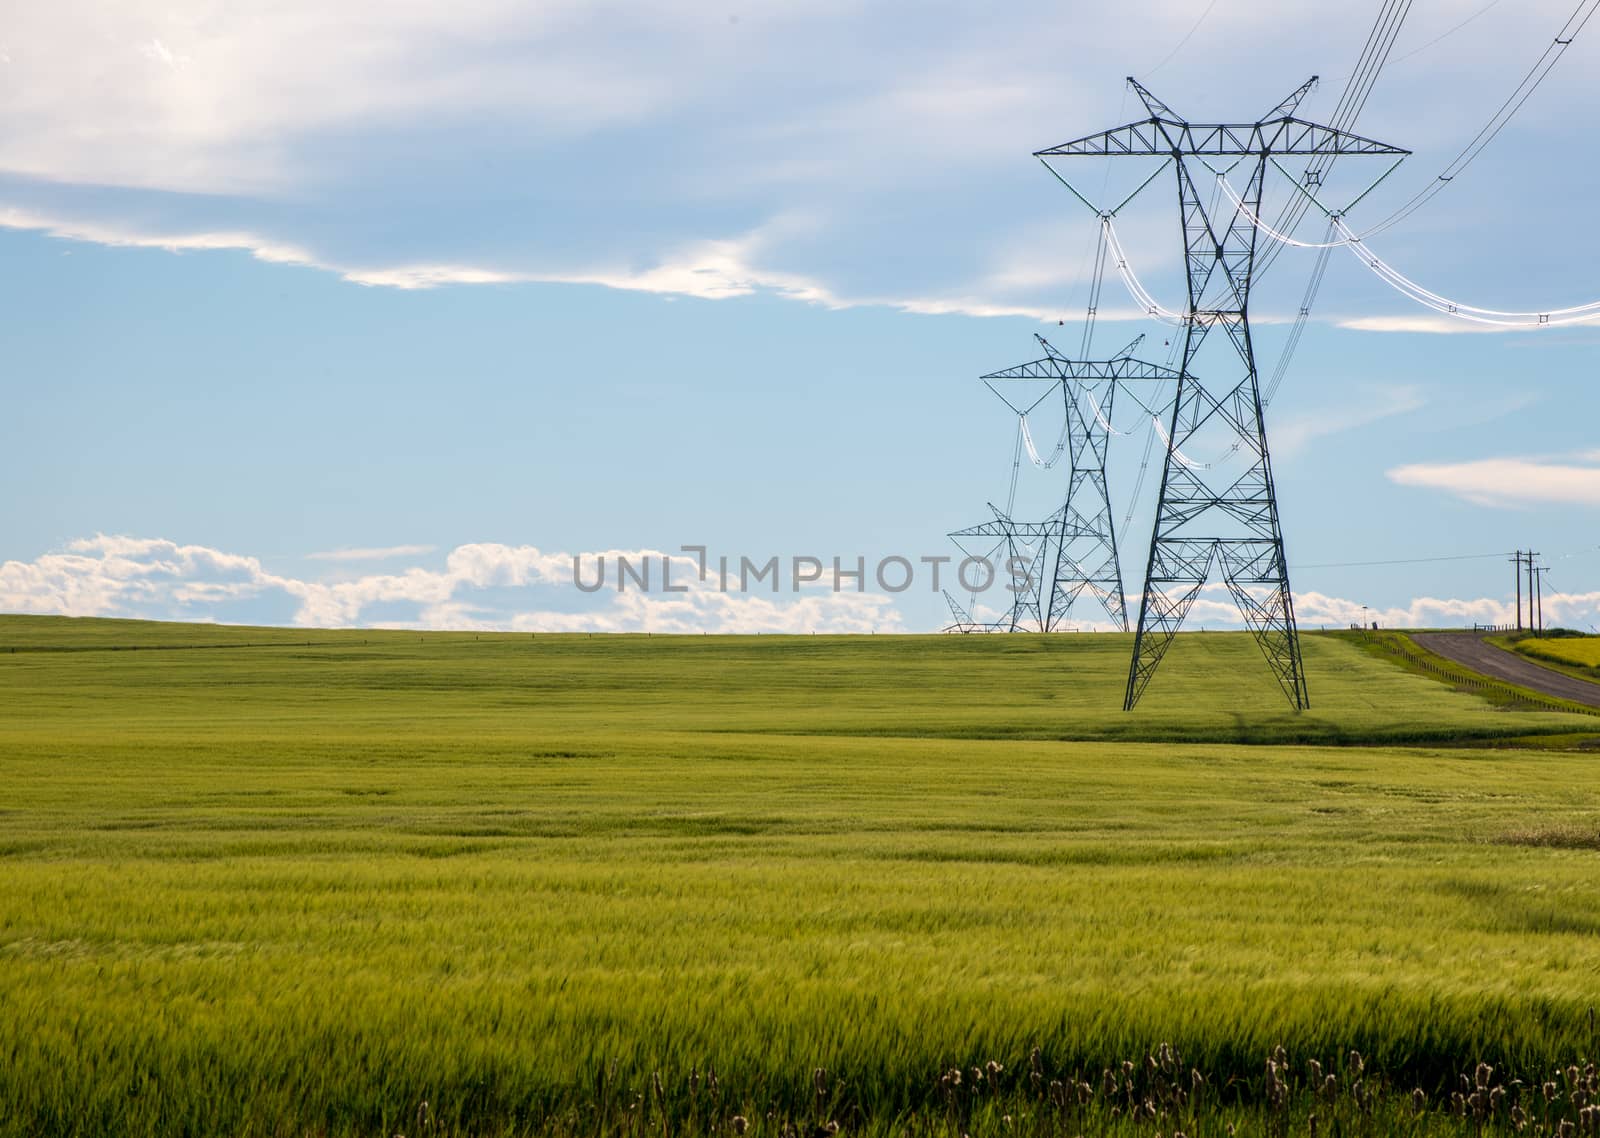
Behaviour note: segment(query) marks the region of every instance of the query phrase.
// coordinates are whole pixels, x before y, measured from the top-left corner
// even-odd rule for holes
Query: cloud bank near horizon
[[[584,580],[590,583],[602,555],[613,565],[604,588],[587,593],[574,586],[574,554],[481,542],[457,546],[446,554],[441,568],[408,567],[390,572],[348,573],[354,559],[338,562],[343,574],[327,580],[311,580],[268,570],[259,558],[171,540],[97,535],[28,561],[0,562],[0,612],[266,624],[313,628],[358,627],[469,631],[850,634],[936,631],[909,625],[895,595],[872,590],[835,592],[829,588],[720,590],[714,572],[702,582],[695,556],[648,550],[583,552]],[[1417,597],[1402,605],[1373,609],[1327,593],[1303,592],[1294,597],[1302,628],[1337,627],[1374,620],[1386,627],[1440,627],[1510,623],[1515,609],[1510,599]],[[1544,599],[1547,624],[1589,628],[1600,622],[1600,593],[1549,593]],[[1204,587],[1185,625],[1191,629],[1241,627],[1238,612],[1220,581]],[[678,592],[615,589],[616,558],[659,565],[667,558]],[[392,558],[411,547],[348,551]],[[1104,622],[1079,622],[1083,630],[1105,630]]]
[[[0,610],[20,613],[277,624],[311,628],[360,627],[471,631],[723,633],[804,632],[855,633],[905,631],[902,618],[888,594],[810,589],[798,594],[721,592],[714,576],[702,582],[694,557],[651,550],[612,550],[584,553],[584,581],[591,584],[601,557],[609,564],[607,586],[589,593],[575,586],[573,554],[491,543],[460,545],[449,551],[441,569],[416,567],[311,580],[271,571],[256,557],[160,539],[96,535],[30,561],[0,562]],[[618,558],[659,570],[664,558],[671,561],[675,592],[616,588]],[[387,558],[417,546],[347,552]],[[254,613],[285,612],[283,619],[263,619]]]

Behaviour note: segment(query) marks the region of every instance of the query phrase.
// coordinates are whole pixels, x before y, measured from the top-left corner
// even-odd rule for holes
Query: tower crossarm
[[[1052,357],[1048,357],[979,376],[983,380],[1010,379],[1037,380],[1041,379],[1058,380],[1069,377],[1063,365],[1067,362]]]
[[[952,532],[948,535],[952,538],[974,537],[1013,538],[1025,541],[1041,540],[1054,536],[1055,531],[1048,522],[1018,522],[1006,516]]]
[[[1141,360],[1123,357],[1110,361],[1105,373],[1112,378],[1120,380],[1176,380],[1181,374],[1180,370]]]
[[[1034,152],[1037,158],[1077,156],[1142,156],[1167,158],[1189,156],[1314,156],[1369,155],[1406,156],[1410,151],[1332,127],[1289,116],[1252,123],[1192,123],[1158,116],[1120,126]]]
[[[1086,361],[1071,361],[1058,356],[1051,356],[980,376],[981,380],[1103,380],[1108,379],[1131,380],[1176,380],[1180,374],[1180,370],[1122,355],[1110,360]]]

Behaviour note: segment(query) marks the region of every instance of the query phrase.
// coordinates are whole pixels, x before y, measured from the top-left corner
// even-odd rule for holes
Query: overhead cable
[[[1500,327],[1537,327],[1583,323],[1600,317],[1600,301],[1542,311],[1497,310],[1469,304],[1435,293],[1400,272],[1373,252],[1364,235],[1355,233],[1338,213],[1328,213],[1331,230],[1340,235],[1338,240],[1321,243],[1301,242],[1266,224],[1248,206],[1220,172],[1216,180],[1243,215],[1263,234],[1282,244],[1324,250],[1341,247],[1349,248],[1361,263],[1392,288],[1416,302],[1437,312],[1471,322]]]
[[[1560,30],[1516,87],[1487,122],[1436,178],[1390,215],[1365,231],[1364,236],[1384,231],[1408,217],[1439,193],[1465,169],[1499,133],[1544,80],[1600,6],[1600,0],[1581,0]]]

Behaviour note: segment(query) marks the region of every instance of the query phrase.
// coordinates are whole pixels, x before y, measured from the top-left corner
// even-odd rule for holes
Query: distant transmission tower
[[[1130,78],[1150,117],[1035,153],[1048,167],[1050,158],[1073,156],[1161,158],[1175,170],[1185,255],[1187,286],[1182,367],[1166,440],[1166,455],[1124,707],[1131,710],[1139,700],[1215,564],[1284,691],[1297,710],[1309,706],[1271,470],[1248,308],[1263,190],[1269,164],[1289,176],[1277,160],[1287,156],[1383,155],[1403,158],[1407,151],[1293,116],[1316,81],[1314,77],[1256,123],[1190,124]],[[1238,359],[1228,366],[1207,364],[1208,384],[1197,379],[1194,361],[1212,331],[1221,328]],[[1222,175],[1237,170],[1245,183],[1237,200],[1213,199],[1210,191]],[[1238,475],[1218,473],[1235,453],[1243,456],[1247,467]],[[1194,455],[1219,455],[1217,462],[1195,462]],[[1097,211],[1108,230],[1113,212]],[[1204,160],[1209,157],[1228,163],[1220,170]]]
[[[980,377],[1021,417],[1026,430],[1026,415],[1051,395],[1053,387],[1027,408],[1019,408],[988,381],[1048,379],[1060,385],[1065,415],[1063,444],[1071,463],[1065,502],[1043,525],[1050,548],[1046,558],[1050,585],[1040,601],[1040,624],[1044,631],[1055,631],[1065,622],[1082,592],[1091,591],[1119,630],[1129,630],[1126,601],[1106,471],[1116,387],[1130,380],[1177,380],[1178,371],[1136,359],[1133,355],[1144,339],[1142,334],[1109,360],[1077,361],[1066,358],[1043,337],[1035,335],[1046,357]]]
[[[957,623],[972,626],[960,630],[1048,631],[1041,600],[1043,579],[1053,531],[1049,523],[1018,522],[992,503],[987,503],[994,519],[948,534],[965,551],[961,539],[979,537],[999,540],[994,549],[1005,548],[1006,560],[996,568],[996,579],[1005,586],[1015,584],[1010,567],[1018,561],[1026,568],[1026,583],[1012,594],[1012,608],[1008,619],[986,625],[975,620],[945,594]]]
[[[941,590],[952,615],[952,623],[941,630],[947,633],[986,633],[1010,631],[1010,617],[991,622],[979,621],[946,590]]]

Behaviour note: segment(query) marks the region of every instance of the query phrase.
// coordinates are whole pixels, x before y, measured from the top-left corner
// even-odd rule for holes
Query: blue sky
[[[0,30],[0,261],[9,412],[0,431],[11,492],[0,543],[0,609],[281,623],[759,631],[935,629],[949,614],[922,576],[907,593],[849,592],[579,594],[569,586],[572,555],[704,546],[729,556],[918,557],[954,553],[944,536],[1006,496],[1017,423],[975,376],[1035,357],[1034,331],[1077,349],[1095,221],[1029,156],[1034,150],[1139,117],[1128,73],[1191,119],[1254,119],[1315,72],[1324,80],[1302,113],[1328,118],[1377,12],[1308,4],[794,5],[281,3],[253,10],[181,2],[37,4]],[[1537,547],[1552,564],[1547,619],[1600,625],[1600,443],[1596,442],[1595,327],[1487,333],[1416,307],[1337,250],[1311,326],[1268,418],[1293,581],[1304,623],[1342,624],[1366,607],[1393,623],[1462,623],[1510,616],[1511,568],[1495,558],[1352,566]],[[1483,156],[1424,209],[1373,241],[1386,259],[1439,293],[1486,306],[1536,310],[1600,298],[1592,209],[1600,168],[1582,144],[1600,84],[1600,33],[1591,28]],[[1570,3],[1417,2],[1357,129],[1416,152],[1351,218],[1380,218],[1436,175],[1494,111],[1567,18]],[[1170,304],[1181,292],[1175,205],[1163,180],[1118,218],[1140,278]],[[1153,477],[1130,503],[1143,437],[1136,415],[1112,465],[1129,587],[1141,576]],[[1313,262],[1290,249],[1263,280],[1254,302],[1263,365],[1270,369]],[[1094,344],[1105,355],[1142,331],[1155,355],[1167,330],[1148,322],[1110,277]],[[1063,472],[1024,470],[1016,510],[1041,516],[1057,505]],[[1078,184],[1107,201],[1149,171],[1085,161]],[[1218,595],[1197,609],[1197,622],[1231,622]]]

